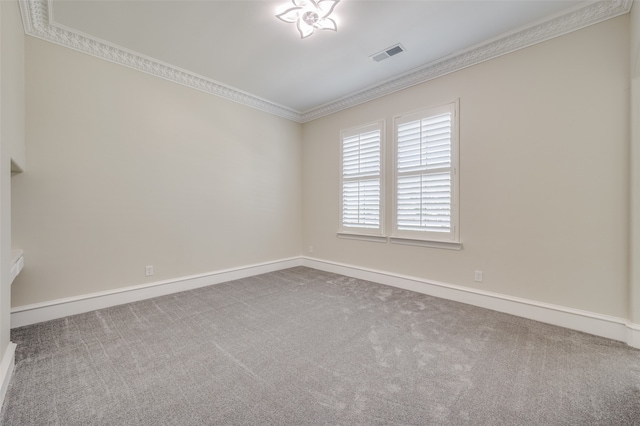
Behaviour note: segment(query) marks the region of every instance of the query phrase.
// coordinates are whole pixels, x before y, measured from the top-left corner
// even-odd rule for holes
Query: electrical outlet
[[[152,276],[154,273],[153,265],[149,265],[145,266],[145,276]]]
[[[313,253],[313,247],[311,244],[308,248],[308,252],[311,253]]]
[[[479,282],[483,282],[483,271],[477,270],[475,270],[474,273],[474,281]]]

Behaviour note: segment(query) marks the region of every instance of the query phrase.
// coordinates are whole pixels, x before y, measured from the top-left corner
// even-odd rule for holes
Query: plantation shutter
[[[453,199],[454,170],[453,163],[453,123],[455,111],[453,105],[427,111],[396,119],[396,204],[395,227],[396,234],[420,238],[435,235],[435,238],[453,239],[454,232]]]
[[[381,227],[381,215],[380,211],[381,195],[381,123],[349,131],[343,132],[342,141],[342,204],[341,229],[356,228],[360,230],[379,231]]]

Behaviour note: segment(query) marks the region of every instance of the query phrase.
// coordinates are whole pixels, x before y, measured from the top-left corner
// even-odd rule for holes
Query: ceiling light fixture
[[[337,31],[337,24],[334,19],[329,18],[339,0],[292,0],[294,7],[288,9],[281,13],[275,16],[286,23],[295,23],[302,39],[306,38],[313,34],[315,30],[330,30]]]

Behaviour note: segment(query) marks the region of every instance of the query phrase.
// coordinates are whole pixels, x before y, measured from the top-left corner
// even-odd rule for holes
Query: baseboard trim
[[[11,311],[11,328],[24,326],[77,314],[142,300],[207,286],[266,273],[302,265],[301,257],[296,257],[223,270],[140,285],[127,287],[109,291],[88,294],[69,298],[59,299],[42,303],[14,307]]]
[[[14,370],[15,364],[15,351],[17,346],[14,342],[9,342],[9,344],[0,363],[0,408],[4,401],[8,388]]]
[[[627,323],[628,334],[626,342],[629,346],[640,349],[640,324],[629,323]]]
[[[312,268],[409,290],[428,295],[464,303],[579,331],[627,343],[631,347],[640,348],[640,325],[631,323],[624,319],[526,299],[473,289],[445,283],[344,264],[315,258],[303,257],[302,265]]]
[[[109,307],[221,283],[298,266],[305,266],[324,271],[336,273],[446,299],[460,302],[583,332],[627,343],[629,346],[640,349],[640,324],[635,324],[623,319],[546,303],[463,287],[455,285],[309,257],[296,257],[157,282],[35,304],[15,307],[11,311],[11,328],[19,327]],[[1,382],[0,397],[4,395],[13,367],[13,354],[16,345],[11,343],[0,365]],[[10,359],[11,364],[5,366],[6,359]],[[11,357],[7,358],[11,348]]]

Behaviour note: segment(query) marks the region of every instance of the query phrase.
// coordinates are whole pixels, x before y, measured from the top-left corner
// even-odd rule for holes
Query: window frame
[[[361,239],[380,242],[386,242],[385,229],[385,141],[386,131],[385,120],[378,120],[367,124],[345,129],[340,132],[339,167],[340,178],[339,179],[339,216],[338,237],[343,238],[348,238]],[[350,226],[344,224],[344,184],[345,180],[344,165],[344,147],[345,139],[357,135],[361,135],[375,130],[379,131],[380,137],[380,144],[379,157],[380,167],[377,175],[372,173],[368,178],[372,178],[376,175],[379,180],[379,202],[378,206],[379,222],[377,228],[371,227]],[[360,178],[348,179],[351,180],[356,180]]]
[[[459,98],[454,101],[395,116],[393,120],[393,162],[392,215],[391,234],[389,239],[392,243],[427,246],[457,250],[461,249],[459,218],[459,196]],[[398,147],[399,143],[398,129],[400,125],[438,115],[447,112],[451,112],[451,164],[449,170],[451,182],[450,197],[450,232],[443,232],[399,229],[398,222],[398,185],[399,175],[406,175],[407,172],[400,172],[398,166]],[[438,173],[437,171],[429,172],[426,167],[421,171],[415,170],[420,173]]]

